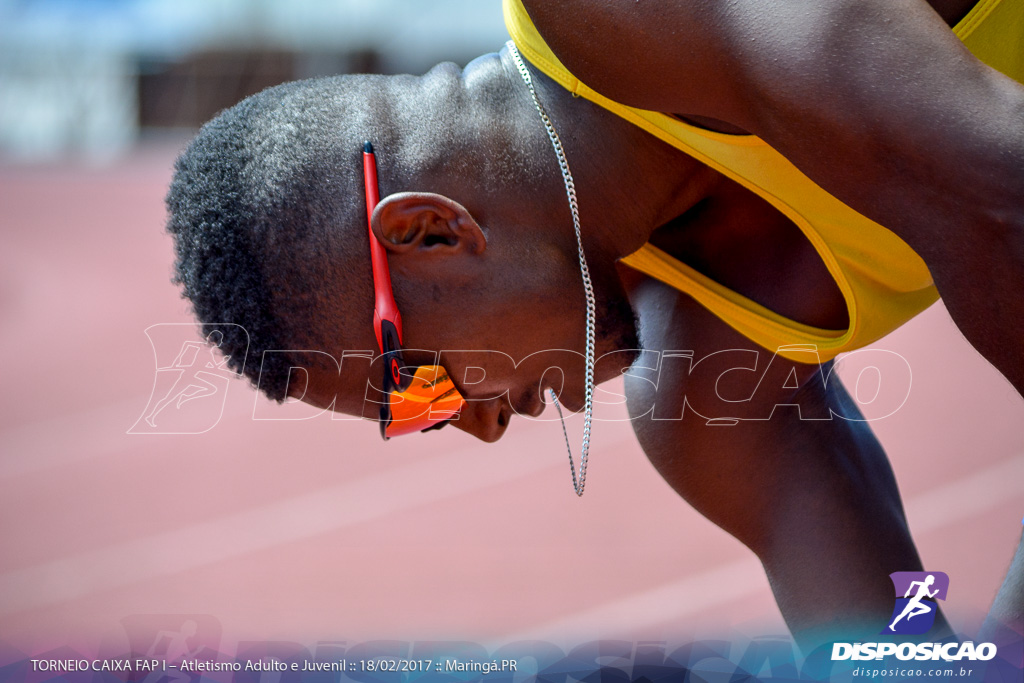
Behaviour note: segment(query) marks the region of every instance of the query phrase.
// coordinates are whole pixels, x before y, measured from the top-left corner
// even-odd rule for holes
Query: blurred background
[[[421,73],[439,61],[465,62],[480,54],[497,50],[506,39],[498,0],[297,0],[283,3],[266,0],[0,0],[0,151],[6,158],[30,161],[76,158],[92,161],[112,160],[152,137],[194,130],[218,111],[259,90],[284,81],[341,73]]]
[[[366,638],[449,639],[501,644],[528,637],[574,642],[595,637],[684,641],[704,636],[786,633],[757,558],[678,499],[648,464],[632,435],[614,384],[601,398],[585,498],[573,495],[560,428],[548,411],[539,421],[516,419],[501,443],[486,446],[453,429],[383,445],[373,424],[330,419],[301,406],[277,406],[260,398],[240,380],[224,381],[214,401],[197,401],[201,434],[138,428],[154,400],[166,391],[164,371],[188,341],[199,341],[187,306],[171,283],[172,245],[164,230],[163,200],[176,154],[203,121],[249,94],[284,80],[351,71],[423,72],[439,60],[460,62],[500,48],[506,37],[497,0],[0,0],[0,388],[0,668],[24,656],[130,648],[162,654],[158,633],[182,634],[191,650],[201,645],[230,653],[240,640],[352,643]],[[947,612],[957,628],[972,631],[990,605],[1020,534],[1024,500],[1024,402],[961,338],[940,304],[876,346],[899,353],[914,373],[903,407],[874,425],[893,462],[925,567],[951,575]],[[901,392],[902,364],[886,366],[884,353],[870,363],[849,363],[842,376],[864,399]],[[573,417],[568,432],[578,444],[580,419]]]

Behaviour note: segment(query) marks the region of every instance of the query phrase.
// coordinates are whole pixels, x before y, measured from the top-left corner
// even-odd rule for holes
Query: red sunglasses
[[[363,164],[371,261],[375,295],[374,328],[379,348],[384,360],[384,376],[381,388],[385,398],[381,405],[379,421],[382,437],[386,440],[394,436],[440,428],[448,421],[455,418],[465,403],[446,370],[440,365],[412,365],[405,362],[402,351],[402,326],[401,317],[394,299],[385,249],[372,232],[370,225],[372,214],[379,201],[375,155],[371,143],[367,141],[364,145]]]

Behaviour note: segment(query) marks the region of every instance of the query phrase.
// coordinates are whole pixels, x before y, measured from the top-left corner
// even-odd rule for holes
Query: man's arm
[[[733,364],[749,364],[754,346],[686,296],[650,279],[634,288],[630,298],[638,312],[645,348],[693,350],[696,366],[682,361],[666,363],[655,386],[643,378],[627,378],[628,403],[638,441],[665,481],[702,514],[752,549],[764,566],[782,614],[801,646],[807,651],[832,637],[880,632],[894,605],[890,572],[922,569],[906,524],[898,491],[885,454],[865,424],[843,420],[802,420],[794,409],[781,406],[771,413],[776,403],[798,403],[805,417],[827,416],[829,405],[852,414],[856,411],[833,375],[826,389],[815,366],[799,368],[802,389],[783,392],[791,365],[786,363],[761,376],[772,355],[761,349],[756,370],[724,372]],[[708,417],[734,415],[765,419],[728,426],[706,426],[697,411]],[[733,399],[753,393],[753,400],[729,405],[716,396]],[[733,348],[741,351],[711,356]]]
[[[953,318],[970,342],[1024,394],[1024,355],[1020,348],[1020,320],[1024,320],[1024,165],[1024,87],[976,60],[924,0],[797,0],[781,3],[747,0],[687,2],[655,2],[568,0],[557,4],[526,0],[524,4],[555,54],[588,85],[623,103],[655,110],[716,118],[762,137],[831,194],[895,232],[923,257]]]
[[[555,54],[588,85],[623,103],[660,111],[711,117],[739,126],[765,139],[820,185],[862,213],[903,234],[943,235],[942,226],[971,222],[1024,224],[1024,88],[975,59],[925,0],[800,0],[781,4],[752,0],[657,3],[615,0],[550,3],[526,0],[524,4]]]

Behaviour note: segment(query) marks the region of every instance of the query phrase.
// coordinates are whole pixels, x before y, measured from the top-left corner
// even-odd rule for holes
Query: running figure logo
[[[209,326],[205,340],[196,340],[196,326],[189,324],[164,323],[151,326],[145,330],[154,354],[154,381],[150,397],[144,410],[128,433],[161,434],[193,434],[202,433],[214,427],[222,417],[228,388],[239,375],[227,366],[229,359],[219,352],[227,332],[246,340],[246,347],[241,358],[244,363],[248,337],[241,326],[227,324]]]
[[[938,607],[936,600],[946,600],[949,578],[944,572],[895,572],[889,576],[894,584],[896,600],[890,623],[882,633],[887,634],[917,635],[925,633],[933,626]]]
[[[216,662],[224,657],[218,651],[222,630],[220,622],[214,616],[201,614],[154,614],[150,615],[128,615],[121,619],[130,650],[129,659],[161,660],[165,665],[147,673],[141,670],[127,679],[136,683],[185,683],[214,680],[197,673],[178,668],[183,661]]]

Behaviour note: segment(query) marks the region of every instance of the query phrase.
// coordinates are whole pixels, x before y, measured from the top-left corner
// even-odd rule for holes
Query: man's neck
[[[537,94],[560,138],[573,175],[579,199],[581,217],[585,226],[585,248],[615,260],[632,252],[644,245],[655,229],[684,212],[705,196],[716,174],[692,158],[609,111],[582,98],[576,97],[527,62]],[[521,91],[521,97],[533,107],[530,94],[506,47],[500,56],[508,76]],[[533,115],[540,125],[540,115],[534,110]],[[566,194],[561,190],[562,202]]]

